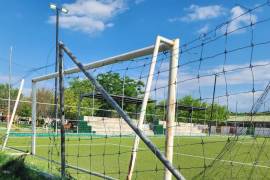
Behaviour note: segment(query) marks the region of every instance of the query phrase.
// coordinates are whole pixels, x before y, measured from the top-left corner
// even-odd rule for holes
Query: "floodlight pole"
[[[58,44],[59,38],[59,10],[57,7],[56,12],[56,44],[55,61],[55,71],[57,74],[58,70],[58,54],[59,48]],[[58,77],[55,77],[55,88],[54,97],[54,101],[55,107],[54,105],[55,121],[55,131],[57,134],[57,125],[58,109],[58,93],[57,95],[58,89]]]
[[[50,4],[50,8],[56,11],[56,43],[55,41],[56,45],[55,62],[55,73],[59,72],[58,71],[58,58],[59,48],[58,44],[59,40],[59,16],[61,12],[66,13],[68,13],[68,10],[62,7],[59,7],[55,4]],[[55,88],[54,97],[54,101],[55,107],[54,105],[55,121],[55,131],[57,134],[57,126],[58,108],[58,93],[57,95],[58,89],[58,78],[56,75],[55,80]]]

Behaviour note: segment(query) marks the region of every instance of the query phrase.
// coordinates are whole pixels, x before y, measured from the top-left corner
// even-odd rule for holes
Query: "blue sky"
[[[98,1],[90,0],[54,0],[50,1],[44,0],[40,1],[34,0],[2,0],[0,8],[0,20],[1,24],[0,33],[0,82],[6,82],[8,70],[9,49],[12,45],[14,50],[12,67],[13,79],[13,83],[26,74],[33,68],[43,66],[54,63],[55,34],[54,19],[54,12],[47,6],[51,2],[67,7],[70,11],[68,15],[61,17],[61,24],[60,37],[76,55],[82,62],[87,63],[91,60],[96,60],[115,55],[150,45],[154,43],[155,37],[159,34],[169,38],[180,38],[182,44],[198,37],[200,33],[204,33],[214,28],[219,24],[245,11],[245,7],[251,8],[266,1],[237,0],[231,1],[168,0],[167,1],[155,0],[102,0]],[[245,36],[246,31],[234,35],[229,44],[232,48],[237,43],[243,43],[250,38],[250,34]],[[255,13],[251,18],[255,22],[264,17],[269,17],[269,9],[262,8]],[[53,67],[33,73],[27,76],[26,89],[30,87],[30,79],[35,76],[44,74],[53,71]],[[265,50],[259,50],[256,55],[257,62],[266,62],[269,56]],[[258,41],[264,39],[265,35],[269,34],[268,24],[255,34]],[[231,30],[246,24],[251,20],[244,18],[230,25]],[[246,60],[234,57],[229,65],[233,65],[245,64]],[[219,67],[219,64],[212,64],[205,65],[205,69],[210,68],[215,69]],[[211,48],[224,48],[224,41]],[[238,53],[238,57],[243,56],[249,53]],[[188,56],[183,56],[183,61],[188,60]]]

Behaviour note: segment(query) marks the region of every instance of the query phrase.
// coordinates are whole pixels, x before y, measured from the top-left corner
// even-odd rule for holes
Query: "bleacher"
[[[204,130],[208,128],[207,127],[206,125],[199,125],[192,123],[186,123],[176,122],[174,128],[174,132],[175,136],[205,136],[205,134]],[[159,121],[159,124],[163,126],[164,130],[166,127],[166,121]]]
[[[93,133],[99,135],[135,135],[133,131],[129,126],[123,119],[119,118],[100,117],[92,116],[84,116],[79,124],[79,132],[88,133]],[[205,129],[207,129],[207,125],[199,125],[192,123],[176,123],[174,128],[175,132],[175,136],[204,136],[205,134]],[[146,135],[150,136],[155,134],[156,135],[160,135],[165,133],[166,131],[166,122],[164,121],[160,121],[159,120],[158,125],[152,125],[151,129],[149,124],[144,124],[143,127],[143,131]],[[159,127],[158,131],[155,127]],[[136,124],[135,120],[133,120]]]
[[[121,135],[134,135],[134,132],[124,120],[120,118],[114,118],[102,117],[88,116],[84,116],[83,121],[86,122],[87,122],[88,128],[91,129],[92,132],[98,135],[120,135],[121,132]],[[143,130],[145,134],[149,135],[153,135],[153,132],[150,128],[148,124],[144,124],[143,126]]]

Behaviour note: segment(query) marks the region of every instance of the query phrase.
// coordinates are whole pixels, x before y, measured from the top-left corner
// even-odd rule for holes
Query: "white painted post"
[[[35,155],[36,151],[36,82],[32,82],[32,150],[31,154],[34,155]]]
[[[146,85],[144,98],[142,104],[139,120],[137,125],[139,129],[141,129],[143,124],[146,111],[147,104],[149,99],[152,82],[153,77],[156,63],[159,50],[160,42],[160,36],[157,36],[156,40],[153,54],[151,63],[148,77]],[[132,176],[135,165],[136,158],[140,140],[139,136],[136,135],[134,142],[131,156],[130,160],[129,169],[127,177],[128,180],[132,180]]]
[[[13,48],[11,45],[10,49],[9,64],[9,83],[8,98],[8,106],[7,121],[7,128],[10,120],[10,115],[11,99],[11,66],[12,56]]]
[[[13,121],[15,117],[16,112],[20,98],[22,91],[22,90],[24,83],[24,79],[22,79],[19,90],[16,100],[13,110],[12,115],[8,124],[8,127],[4,142],[2,148],[2,152],[5,148],[8,140],[9,135],[12,125]]]
[[[174,138],[175,119],[176,101],[177,101],[176,96],[177,74],[178,68],[179,48],[179,39],[175,39],[173,44],[171,52],[171,59],[170,64],[169,79],[168,96],[167,105],[166,134],[166,143],[165,156],[172,164],[173,160],[173,156]],[[166,180],[170,180],[172,179],[172,175],[170,171],[166,168],[165,167],[165,172],[164,179]]]

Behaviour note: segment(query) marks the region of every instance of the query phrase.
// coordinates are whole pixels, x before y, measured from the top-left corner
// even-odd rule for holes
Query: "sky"
[[[0,8],[0,20],[1,24],[0,33],[0,83],[7,82],[8,76],[8,62],[11,45],[13,49],[12,62],[12,82],[14,86],[18,87],[18,82],[22,77],[26,77],[25,94],[29,94],[31,86],[31,78],[52,72],[55,68],[51,65],[55,62],[55,12],[49,8],[49,3],[55,3],[68,9],[70,11],[65,15],[61,15],[60,20],[60,38],[74,53],[83,63],[87,63],[154,44],[157,34],[171,39],[180,38],[181,44],[184,44],[214,29],[220,24],[238,16],[243,13],[249,8],[253,8],[260,4],[265,2],[265,0],[252,1],[253,0],[240,0],[222,1],[206,0],[204,1],[198,0],[101,0],[97,1],[93,0],[53,0],[49,1],[45,0],[40,1],[34,0],[2,0]],[[232,31],[251,22],[257,22],[262,19],[269,18],[269,8],[265,7],[260,9],[250,16],[248,15],[239,18],[228,25],[227,30]],[[238,31],[228,38],[228,46],[232,48],[243,45],[250,40],[251,34],[244,29],[243,31]],[[250,54],[250,50],[239,53],[233,57],[228,57],[227,68],[237,67],[249,65],[247,58]],[[267,48],[254,51],[254,64],[264,64],[269,62],[269,56]],[[242,72],[233,76],[231,81],[237,91],[243,90],[244,77],[251,76],[246,72]],[[267,39],[269,35],[269,23],[264,24],[254,35],[256,41],[260,42]],[[269,75],[265,74],[269,69],[256,70],[259,77],[264,77],[258,79],[259,84],[257,89],[263,89],[269,80]],[[222,67],[222,61],[215,61],[219,63],[203,63],[202,72],[216,71]],[[205,49],[205,56],[219,50],[224,49],[224,40]],[[183,73],[182,80],[198,73],[191,66],[182,72]],[[180,61],[185,62],[193,58],[191,56],[183,54]],[[198,86],[193,90],[186,88],[186,92],[191,92],[197,97]],[[224,94],[224,89],[220,80],[218,93]],[[212,86],[213,79],[202,82],[208,89],[207,83]],[[43,66],[50,66],[37,72],[32,70]],[[224,33],[225,30],[221,28],[218,33]],[[189,84],[189,86],[195,86],[196,82]],[[241,110],[246,110],[251,107],[245,107]],[[209,90],[205,92],[210,94]],[[244,101],[245,97],[240,100]]]

